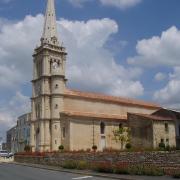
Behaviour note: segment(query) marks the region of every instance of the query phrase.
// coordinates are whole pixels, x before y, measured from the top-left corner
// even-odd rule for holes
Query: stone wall
[[[44,164],[57,166],[56,165],[60,166],[64,161],[68,161],[72,160],[77,161],[81,160],[86,161],[90,163],[97,162],[103,162],[120,163],[141,164],[139,163],[148,164],[152,164],[157,165],[161,167],[176,167],[180,168],[180,151],[176,151],[174,152],[122,152],[92,153],[64,153],[48,154],[45,156],[38,156],[40,157],[31,156],[17,155],[15,156],[15,160],[16,162],[27,163]]]
[[[138,116],[139,115],[132,114],[128,114],[129,126],[131,130],[131,143],[133,147],[142,148],[153,148],[153,128],[152,121],[146,118]]]

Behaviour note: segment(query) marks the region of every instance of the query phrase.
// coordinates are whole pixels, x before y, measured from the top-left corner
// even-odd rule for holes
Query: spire
[[[50,44],[59,45],[58,38],[57,30],[56,17],[55,9],[54,0],[48,0],[47,3],[47,7],[45,17],[44,27],[43,34],[41,39],[41,43],[43,44],[46,43]]]

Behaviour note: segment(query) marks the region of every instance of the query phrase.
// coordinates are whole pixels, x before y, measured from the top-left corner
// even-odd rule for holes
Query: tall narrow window
[[[63,138],[65,138],[66,134],[66,130],[64,126],[63,128]]]
[[[169,132],[169,130],[168,123],[165,123],[165,131],[168,132]]]
[[[103,122],[101,122],[100,127],[100,132],[101,134],[105,134],[105,123]]]

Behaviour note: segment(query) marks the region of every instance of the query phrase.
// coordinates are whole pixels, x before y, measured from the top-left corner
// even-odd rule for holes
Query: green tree
[[[130,129],[126,127],[119,127],[119,128],[113,131],[113,135],[114,135],[113,139],[117,142],[120,142],[121,146],[121,149],[123,149],[125,144],[130,142]]]

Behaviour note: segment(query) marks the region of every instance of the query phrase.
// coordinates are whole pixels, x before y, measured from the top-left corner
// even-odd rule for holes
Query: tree
[[[64,150],[64,146],[62,145],[61,146],[60,144],[59,149],[61,152]]]
[[[113,131],[114,138],[113,138],[116,142],[120,142],[121,144],[121,149],[125,148],[124,147],[124,144],[127,143],[131,142],[130,141],[130,129],[126,127],[119,127],[118,129]]]

